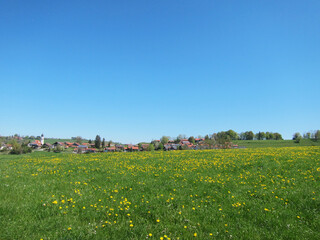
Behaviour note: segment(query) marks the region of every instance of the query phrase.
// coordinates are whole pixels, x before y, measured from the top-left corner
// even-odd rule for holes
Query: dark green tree
[[[266,140],[273,140],[274,138],[274,134],[271,132],[266,132]]]
[[[102,144],[102,148],[105,148],[106,144],[105,143],[105,138],[103,138]]]
[[[255,137],[256,137],[257,140],[264,140],[266,136],[267,135],[263,132],[258,132]]]
[[[274,133],[273,136],[274,136],[274,140],[283,140],[282,135],[279,133]]]
[[[168,143],[169,139],[169,137],[165,136],[163,136],[160,140],[163,145]]]
[[[298,132],[297,132],[293,135],[293,139],[295,143],[299,143],[302,137],[300,133]]]
[[[228,143],[232,142],[231,141],[231,138],[227,132],[222,131],[217,133],[217,138],[216,140],[219,145],[224,146]]]
[[[245,131],[245,136],[246,140],[253,140],[254,136],[254,133],[251,131],[247,131],[246,133]]]
[[[164,146],[161,141],[160,144],[158,146],[158,150],[163,150],[164,148]]]
[[[317,130],[314,135],[315,137],[315,139],[317,142],[320,138],[320,130]]]
[[[153,144],[151,143],[150,143],[147,149],[149,151],[154,151],[155,148]]]
[[[229,135],[230,139],[233,140],[237,140],[238,138],[238,133],[237,133],[234,131],[230,129],[230,130],[227,131],[226,134]]]
[[[101,138],[98,134],[95,139],[95,148],[98,148],[98,150],[101,146]]]
[[[190,143],[195,144],[195,138],[192,136],[190,136],[188,140]]]

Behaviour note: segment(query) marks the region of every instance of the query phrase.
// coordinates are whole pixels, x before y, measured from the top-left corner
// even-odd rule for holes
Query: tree
[[[16,142],[16,140],[12,140],[14,141],[11,141],[12,146],[12,150],[9,152],[12,154],[22,154],[22,149],[21,145]]]
[[[169,141],[169,137],[165,136],[162,136],[162,138],[160,140],[163,145],[167,144]]]
[[[226,134],[229,135],[230,139],[233,140],[237,140],[238,138],[238,133],[237,133],[234,131],[230,129],[230,130],[227,131]]]
[[[190,136],[188,140],[190,143],[195,144],[195,138],[192,136]]]
[[[181,139],[186,139],[187,138],[185,134],[179,134],[178,137],[181,141]]]
[[[274,134],[271,132],[266,132],[266,140],[270,140],[274,139]]]
[[[264,139],[266,135],[264,132],[260,132],[260,130],[255,136],[257,140],[264,140]]]
[[[78,136],[75,138],[75,142],[81,144],[82,144],[83,140],[81,136]]]
[[[227,132],[221,131],[222,132],[218,132],[217,135],[217,139],[216,139],[218,144],[223,147],[227,145],[226,144],[230,143],[231,139],[230,135]]]
[[[320,130],[317,130],[314,136],[315,136],[315,139],[317,142],[320,138]]]
[[[242,140],[246,140],[246,136],[244,132],[240,133],[239,137],[241,141]]]
[[[102,148],[105,148],[105,138],[103,138],[102,144]]]
[[[59,153],[63,151],[63,149],[59,144],[54,148],[54,152]]]
[[[92,140],[90,138],[88,142],[90,145],[92,142]]]
[[[282,135],[279,133],[274,133],[273,136],[274,134],[274,139],[277,140],[283,140]]]
[[[311,137],[311,133],[309,132],[305,133],[303,135],[304,140],[305,139],[310,139]]]
[[[163,150],[164,149],[164,145],[162,143],[161,141],[158,147],[158,150]]]
[[[179,144],[181,139],[178,137],[174,140],[175,145],[176,144]]]
[[[297,132],[293,135],[293,139],[295,143],[299,143],[301,139],[302,138],[300,133],[298,132]]]
[[[247,131],[246,133],[245,131],[245,136],[246,140],[253,140],[254,136],[254,133],[251,131]]]
[[[95,148],[98,148],[98,150],[101,146],[101,138],[98,134],[95,139]]]
[[[152,143],[150,144],[149,145],[147,149],[149,151],[154,151],[155,148],[153,144]]]

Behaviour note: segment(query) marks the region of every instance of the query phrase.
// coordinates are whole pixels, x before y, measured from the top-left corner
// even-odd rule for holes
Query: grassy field
[[[237,144],[242,147],[251,148],[273,147],[290,147],[309,146],[320,146],[320,141],[317,141],[309,139],[300,139],[302,140],[298,143],[296,143],[292,140],[239,140],[231,141],[235,144]]]
[[[109,153],[77,155],[73,154],[35,153],[20,156],[0,155],[0,239],[320,239],[320,147],[292,147],[290,148],[263,148],[195,151],[120,153]]]

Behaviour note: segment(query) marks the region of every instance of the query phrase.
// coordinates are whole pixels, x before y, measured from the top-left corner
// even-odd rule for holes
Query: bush
[[[63,151],[63,148],[59,145],[57,145],[54,149],[55,154],[56,153],[59,153]]]

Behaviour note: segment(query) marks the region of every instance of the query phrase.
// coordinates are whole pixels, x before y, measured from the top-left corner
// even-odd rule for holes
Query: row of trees
[[[283,140],[282,135],[279,133],[267,132],[263,132],[253,133],[252,131],[248,131],[240,133],[238,133],[233,130],[229,130],[227,131],[223,131],[216,133],[215,133],[210,136],[208,135],[204,136],[205,140],[212,139],[212,138],[216,140],[217,140],[221,138],[226,138],[230,140],[279,140]],[[195,138],[192,136],[188,138],[184,135],[181,134],[176,138],[174,140],[175,143],[179,143],[181,139],[188,139],[191,143],[195,144]],[[169,141],[170,137],[165,136],[161,138],[161,143],[165,144]],[[199,136],[199,138],[204,138],[201,136]]]
[[[307,139],[311,139],[317,141],[320,139],[320,130],[316,130],[318,131],[304,133],[303,136],[298,132],[297,132],[294,134],[292,139],[297,143],[299,143],[300,142],[302,138]]]

